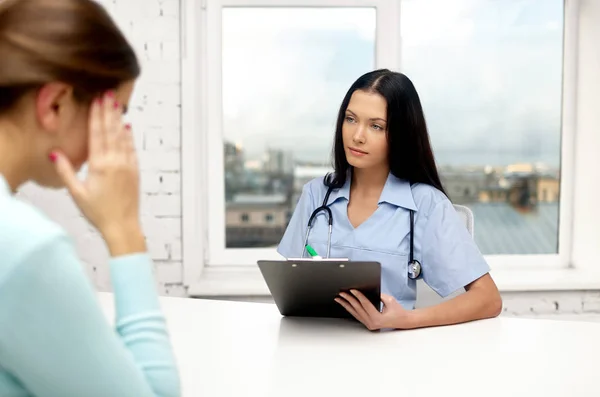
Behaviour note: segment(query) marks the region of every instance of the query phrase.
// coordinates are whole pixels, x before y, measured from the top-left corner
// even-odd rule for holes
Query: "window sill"
[[[589,290],[596,290],[600,289],[600,272],[587,269],[563,268],[519,269],[514,268],[509,269],[495,270],[490,273],[494,279],[501,292],[547,291]]]
[[[600,272],[594,272],[586,270],[570,269],[551,269],[547,268],[533,269],[521,269],[509,268],[500,270],[493,270],[491,274],[501,292],[550,291],[583,290],[600,290]],[[190,284],[188,290],[190,296],[206,297],[229,296],[270,296],[269,291],[257,267],[231,266],[215,266],[204,268],[201,278],[198,282]]]

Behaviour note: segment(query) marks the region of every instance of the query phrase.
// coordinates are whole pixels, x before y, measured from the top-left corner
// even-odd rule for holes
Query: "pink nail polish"
[[[113,107],[114,105],[115,110],[116,109],[119,107],[119,103],[116,101],[115,101]]]
[[[56,153],[53,152],[49,154],[49,158],[51,162],[56,162],[57,157]]]
[[[125,128],[130,131],[131,129],[131,125],[132,124],[128,123],[126,125],[125,123]]]
[[[107,97],[112,98],[114,97],[114,95],[113,91],[109,91],[106,93]]]

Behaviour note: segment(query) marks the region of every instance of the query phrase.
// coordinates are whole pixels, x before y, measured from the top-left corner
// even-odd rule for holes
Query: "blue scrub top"
[[[410,210],[414,210],[414,258],[422,264],[422,279],[441,296],[445,297],[489,272],[489,267],[462,220],[447,197],[439,190],[427,184],[413,184],[397,178],[390,173],[383,189],[377,210],[366,220],[354,229],[347,216],[351,180],[349,176],[344,186],[331,192],[328,203],[333,215],[330,258],[347,258],[353,261],[376,261],[382,264],[381,288],[383,293],[391,295],[406,309],[414,309],[416,297],[416,281],[408,278],[408,267],[410,243]],[[297,258],[302,256],[308,220],[313,211],[322,204],[327,191],[322,177],[311,180],[305,185],[292,217],[277,250],[285,258]],[[320,211],[313,222],[308,241],[318,254],[325,257],[327,251],[328,225],[326,211]]]

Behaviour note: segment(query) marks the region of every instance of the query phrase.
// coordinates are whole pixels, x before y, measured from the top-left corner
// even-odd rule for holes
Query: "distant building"
[[[246,188],[246,183],[244,161],[243,151],[242,150],[241,145],[237,145],[230,142],[224,142],[224,167],[225,189],[225,195],[226,201],[231,200],[234,195]]]
[[[296,165],[294,169],[293,180],[294,178],[293,187],[293,194],[291,202],[294,207],[298,201],[300,196],[302,192],[303,186],[307,183],[316,178],[322,178],[328,173],[333,172],[333,169],[330,167],[321,166],[303,165]]]
[[[485,255],[552,254],[558,251],[559,199],[559,177],[557,172],[553,172],[546,167],[532,164],[516,164],[503,168],[484,167],[481,171],[464,169],[441,170],[441,178],[446,180],[445,186],[454,203],[464,203],[473,211],[475,240],[481,252]],[[471,186],[479,186],[476,200],[465,190]]]
[[[539,177],[537,190],[538,194],[538,202],[555,202],[559,201],[560,189],[560,183],[558,178],[552,175],[543,175]]]
[[[499,186],[494,186],[481,190],[479,193],[479,202],[484,203],[504,203],[508,202],[509,191],[507,188]]]
[[[474,213],[476,243],[484,255],[509,254],[546,254],[558,252],[559,197],[560,187],[558,173],[528,165],[515,165],[504,168],[442,168],[439,173],[444,186],[454,203],[467,205]],[[241,175],[241,181],[236,192],[229,195],[226,205],[226,247],[231,248],[255,248],[276,246],[281,240],[305,184],[315,178],[321,178],[326,174],[333,171],[331,167],[316,165],[295,165],[291,173],[279,172],[278,167],[286,161],[280,155],[273,155],[268,166],[261,163],[260,167],[252,169],[244,165],[241,149],[232,144],[229,149],[226,165],[231,175]]]
[[[243,194],[235,196],[233,200],[226,204],[226,248],[259,247],[269,247],[278,244],[282,237],[291,216],[291,211],[285,194],[269,195]]]
[[[538,176],[533,173],[523,173],[525,174],[510,175],[506,178],[509,182],[509,188],[508,201],[513,207],[522,211],[528,211],[537,208],[538,200],[537,188],[538,186]]]
[[[263,162],[263,172],[269,175],[292,175],[294,168],[294,158],[292,152],[288,151],[284,151],[279,149],[273,149],[269,148],[271,149],[267,149]]]
[[[456,204],[466,204],[479,201],[479,192],[487,188],[490,182],[488,177],[482,168],[454,168],[446,167],[440,169],[440,179],[445,190],[452,202]]]
[[[496,184],[480,191],[479,196],[479,201],[486,203],[508,203],[520,211],[528,211],[536,209],[539,203],[551,203],[559,201],[560,185],[559,176],[547,171],[539,172],[533,168],[527,168],[522,165],[519,167],[514,166],[507,167],[507,171],[499,178]]]
[[[244,171],[244,158],[242,149],[241,145],[228,142],[224,142],[224,161],[225,169],[232,172],[240,174]]]

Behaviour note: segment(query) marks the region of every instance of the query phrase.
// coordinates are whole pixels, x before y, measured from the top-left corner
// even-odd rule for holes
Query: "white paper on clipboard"
[[[349,259],[347,258],[318,258],[307,257],[303,258],[284,258],[288,261],[314,261],[312,260],[325,261],[335,262],[344,261],[349,261]]]

